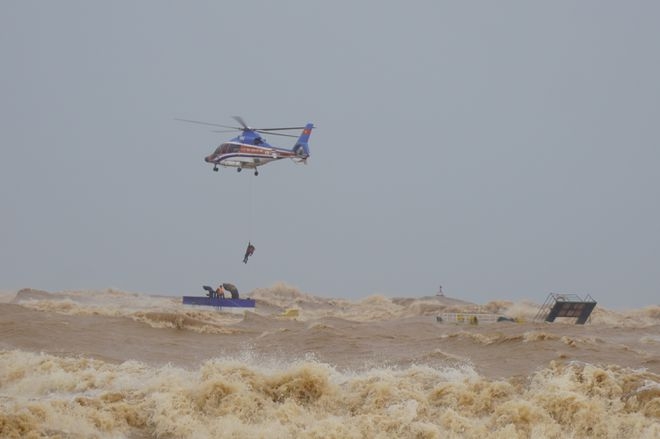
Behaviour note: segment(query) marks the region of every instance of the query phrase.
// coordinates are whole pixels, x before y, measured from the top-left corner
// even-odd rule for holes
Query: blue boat
[[[247,310],[254,310],[257,302],[253,299],[248,299],[214,298],[199,296],[183,296],[183,305],[209,307],[220,311],[241,312]]]

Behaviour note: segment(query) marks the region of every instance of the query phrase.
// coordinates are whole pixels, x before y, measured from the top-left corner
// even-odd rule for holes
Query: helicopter
[[[214,164],[213,170],[218,172],[218,165],[237,168],[237,172],[241,172],[243,168],[254,169],[254,176],[259,175],[258,167],[277,160],[290,159],[297,163],[306,163],[310,155],[308,144],[309,138],[314,127],[313,123],[308,123],[303,127],[257,128],[250,128],[240,116],[232,116],[237,121],[240,127],[222,125],[213,123],[184,119],[175,119],[185,122],[224,128],[229,130],[215,131],[216,132],[225,132],[242,131],[238,136],[221,144],[209,155],[204,158],[205,162]],[[274,146],[268,143],[260,134],[276,135],[297,138],[295,145],[290,149]],[[277,131],[298,130],[303,129],[299,137],[293,135],[274,132]]]

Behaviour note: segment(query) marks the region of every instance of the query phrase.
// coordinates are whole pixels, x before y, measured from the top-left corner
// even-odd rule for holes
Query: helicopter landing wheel
[[[214,166],[213,170],[214,172],[218,172],[218,167],[216,166]]]
[[[242,168],[238,167],[237,170],[237,172],[241,172],[242,170]]]

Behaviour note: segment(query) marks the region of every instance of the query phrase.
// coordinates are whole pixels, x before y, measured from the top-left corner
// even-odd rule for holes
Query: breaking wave
[[[257,310],[240,315],[183,307],[179,298],[144,295],[116,290],[48,292],[26,289],[0,300],[0,437],[121,438],[230,438],[235,437],[302,438],[351,438],[374,437],[429,438],[660,438],[660,312],[657,306],[623,312],[596,308],[590,325],[533,322],[538,306],[525,302],[494,301],[482,306],[445,297],[389,298],[377,294],[358,301],[315,297],[282,283],[247,294],[257,300]],[[509,316],[517,320],[498,323],[460,324],[437,320],[439,314],[474,312]]]
[[[169,366],[153,367],[134,361],[115,364],[84,358],[67,358],[16,351],[0,352],[1,411],[0,418],[0,436],[10,438],[44,435],[51,437],[88,438],[92,437],[227,438],[235,437],[304,438],[398,437],[405,438],[509,438],[554,437],[651,438],[660,436],[660,377],[643,371],[576,363],[565,365],[554,364],[533,374],[528,380],[486,380],[469,367],[435,368],[413,365],[401,369],[376,368],[361,372],[340,372],[327,364],[311,361],[274,363],[258,359],[212,359],[191,370]]]

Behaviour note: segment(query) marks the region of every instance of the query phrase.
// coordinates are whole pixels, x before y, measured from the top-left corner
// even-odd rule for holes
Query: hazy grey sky
[[[130,291],[173,295],[202,294],[201,285],[230,280],[244,293],[282,280],[309,294],[357,299],[373,294],[392,296],[433,295],[441,284],[447,295],[483,303],[495,299],[543,301],[549,292],[588,293],[605,306],[627,308],[660,303],[660,3],[653,1],[506,1],[319,2],[293,1],[250,1],[4,1],[0,3],[0,209],[0,289],[39,288],[49,290],[118,288]],[[258,177],[226,168],[215,174],[202,158],[230,136],[172,120],[179,117],[233,125],[232,115],[240,115],[253,126],[316,124],[308,167],[280,161],[263,167]],[[249,238],[257,250],[247,266],[240,261]],[[291,147],[293,139],[270,137],[271,143]]]

